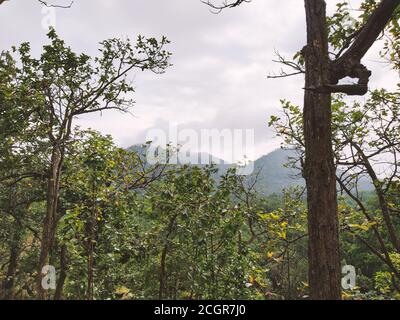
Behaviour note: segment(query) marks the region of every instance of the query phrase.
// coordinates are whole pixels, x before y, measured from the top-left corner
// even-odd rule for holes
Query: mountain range
[[[288,162],[290,157],[294,157],[296,152],[288,150],[278,149],[270,153],[261,157],[254,162],[254,174],[258,174],[256,187],[259,192],[266,195],[274,193],[280,193],[283,189],[291,186],[300,185],[304,186],[305,184],[304,180],[301,176],[300,171],[284,166]],[[195,164],[200,163],[200,159],[210,159],[210,162],[215,163],[219,170],[217,175],[223,175],[227,170],[233,166],[232,164],[228,164],[218,158],[206,153],[197,153],[192,158]],[[128,149],[134,151],[141,153],[143,153],[144,147],[138,145],[134,145]]]
[[[254,167],[253,176],[257,175],[256,189],[263,195],[269,195],[275,193],[281,193],[283,189],[293,186],[305,186],[305,182],[299,169],[292,168],[286,165],[291,159],[296,157],[296,152],[292,150],[277,149],[259,158],[253,162]],[[227,170],[234,165],[225,163],[223,160],[206,153],[195,153],[192,158],[195,165],[201,163],[200,159],[210,159],[210,163],[214,163],[219,169],[216,178],[217,178],[227,172]],[[359,182],[359,189],[363,191],[369,191],[373,190],[373,185],[368,179],[363,178]],[[145,147],[137,145],[134,145],[128,149],[145,155]],[[250,175],[248,179],[252,179]]]

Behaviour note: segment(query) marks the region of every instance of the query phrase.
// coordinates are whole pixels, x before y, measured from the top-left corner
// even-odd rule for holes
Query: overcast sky
[[[255,129],[255,156],[260,156],[278,147],[280,142],[273,135],[267,124],[270,115],[279,113],[280,108],[279,99],[286,98],[298,104],[302,103],[303,77],[297,77],[275,80],[267,79],[268,74],[279,71],[280,66],[272,62],[275,49],[288,58],[305,45],[305,25],[303,0],[255,0],[238,8],[225,11],[218,15],[212,14],[209,9],[198,0],[76,0],[71,9],[56,9],[56,28],[60,36],[76,51],[95,55],[99,41],[113,37],[129,37],[133,39],[139,34],[157,37],[165,34],[171,42],[168,48],[173,54],[172,65],[163,76],[146,73],[138,73],[134,75],[136,105],[132,115],[111,112],[79,118],[79,124],[112,135],[118,145],[125,147],[144,142],[148,129],[157,128],[167,130],[169,122],[177,122],[180,128],[209,129]],[[31,44],[37,54],[46,39],[42,23],[45,14],[36,0],[11,0],[0,7],[0,44],[2,50],[28,40]],[[395,78],[387,66],[377,62],[376,48],[364,59],[373,73],[371,88],[383,86],[390,88],[395,86]],[[333,10],[336,0],[328,0],[329,11]],[[67,1],[52,1],[58,4],[67,4]],[[359,1],[353,0],[355,8]]]

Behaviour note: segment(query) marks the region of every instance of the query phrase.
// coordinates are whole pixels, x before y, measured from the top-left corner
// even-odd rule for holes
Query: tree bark
[[[86,296],[87,300],[94,300],[94,255],[96,236],[96,232],[97,210],[95,206],[95,199],[93,199],[93,205],[90,217],[90,220],[87,227],[88,238],[87,243],[87,291]]]
[[[311,299],[341,299],[340,279],[341,275],[339,251],[339,229],[335,175],[335,168],[332,148],[331,109],[331,93],[344,93],[350,95],[365,95],[368,91],[368,83],[371,73],[365,66],[361,64],[361,60],[379,36],[393,16],[393,14],[400,4],[400,0],[382,0],[359,31],[348,49],[335,61],[329,60],[328,47],[328,37],[326,13],[326,3],[322,0],[305,0],[307,27],[307,45],[303,50],[306,68],[306,78],[303,119],[304,123],[305,147],[306,158],[303,173],[306,181],[308,202],[309,255],[309,275],[310,295]],[[218,7],[206,0],[207,4],[218,11],[228,8],[235,7],[246,1],[242,0],[228,1]],[[347,76],[360,79],[356,85],[338,85],[339,81]]]
[[[308,248],[310,298],[318,300],[325,299],[337,300],[341,298],[341,277],[339,247],[339,233],[335,168],[332,147],[331,108],[331,94],[318,92],[306,89],[304,101],[304,127],[306,158],[304,172],[307,188],[309,250]],[[306,67],[306,88],[313,88],[322,87],[329,82],[330,74],[330,62],[328,52],[328,35],[326,21],[326,5],[324,0],[305,0],[305,5],[307,21],[307,45],[304,51]]]
[[[49,259],[54,245],[56,226],[56,218],[60,184],[61,168],[63,160],[63,151],[60,142],[54,142],[53,147],[51,161],[50,171],[48,180],[46,214],[43,225],[41,246],[37,273],[37,295],[38,299],[47,299],[47,294],[42,286],[42,268],[49,263]]]
[[[18,260],[20,255],[21,250],[20,245],[21,247],[21,233],[22,231],[19,224],[15,223],[11,242],[10,247],[10,254],[7,271],[5,280],[3,281],[2,288],[3,293],[2,300],[12,300],[14,297],[14,290],[15,278],[18,264]]]
[[[6,276],[3,282],[1,287],[2,293],[1,299],[6,300],[10,300],[14,299],[15,292],[14,294],[15,279],[17,271],[18,265],[18,261],[21,254],[22,241],[23,237],[24,228],[21,223],[25,212],[29,206],[28,204],[25,208],[18,208],[17,202],[18,194],[16,185],[10,186],[9,203],[9,214],[13,217],[14,221],[12,227],[12,232],[10,241],[9,246],[10,244],[9,258]]]
[[[340,267],[337,199],[336,194],[335,169],[332,148],[331,107],[331,92],[341,92],[351,95],[364,95],[368,90],[368,83],[371,72],[361,64],[361,60],[382,32],[400,4],[400,0],[382,0],[362,28],[347,51],[335,61],[329,60],[328,45],[328,35],[326,21],[326,3],[322,0],[305,0],[307,27],[307,45],[304,50],[306,69],[306,77],[304,109],[304,127],[306,158],[304,172],[307,187],[308,205],[309,254],[309,275],[310,295],[311,299],[341,299],[340,281],[341,273]],[[357,85],[337,85],[338,81],[347,76],[360,79]],[[392,242],[398,243],[397,238],[393,237]]]
[[[159,300],[161,300],[164,298],[164,294],[166,277],[166,259],[168,247],[168,244],[165,244],[163,249],[162,252],[160,263],[159,285]]]
[[[346,66],[353,65],[361,60],[370,49],[391,19],[395,11],[400,4],[400,0],[382,0],[379,5],[370,16],[368,20],[362,28],[349,49],[336,61],[336,71],[343,71],[338,73],[338,80],[348,75],[346,71]]]
[[[54,297],[54,300],[61,300],[63,296],[63,290],[65,282],[67,275],[67,266],[68,262],[67,261],[67,249],[66,245],[62,245],[60,252],[60,275],[57,283],[56,290]]]
[[[164,294],[166,290],[166,259],[169,247],[170,234],[171,235],[172,234],[175,223],[178,216],[176,213],[171,219],[169,222],[168,228],[167,229],[167,233],[161,256],[160,263],[159,284],[159,300],[165,299]]]

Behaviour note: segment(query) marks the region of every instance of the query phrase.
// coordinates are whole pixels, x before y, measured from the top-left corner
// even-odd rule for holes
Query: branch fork
[[[318,87],[309,87],[305,90],[311,90],[320,93],[344,93],[348,95],[365,95],[368,91],[368,85],[371,72],[361,62],[361,60],[378,38],[400,4],[400,0],[382,0],[378,6],[361,29],[355,33],[354,40],[347,50],[339,57],[333,61],[329,61],[330,75],[330,79],[327,79],[325,84]],[[346,77],[354,78],[359,80],[356,84],[338,84],[341,79]],[[307,54],[307,50],[303,49],[303,53]]]

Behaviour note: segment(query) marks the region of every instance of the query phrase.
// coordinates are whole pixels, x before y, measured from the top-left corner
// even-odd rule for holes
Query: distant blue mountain
[[[305,186],[305,182],[301,174],[300,170],[286,165],[292,158],[296,158],[296,151],[291,150],[278,149],[270,153],[261,157],[254,162],[254,174],[252,175],[258,174],[256,186],[257,190],[262,194],[267,195],[275,193],[281,193],[283,189],[293,186]],[[222,175],[227,172],[227,170],[233,166],[232,164],[227,164],[223,161],[206,153],[199,153],[194,157],[198,159],[197,163],[200,163],[201,157],[211,159],[211,161],[216,164],[219,169],[218,175]],[[371,182],[366,179],[361,179],[359,186],[360,190],[367,191],[373,190]],[[141,153],[146,153],[142,146],[135,145],[128,149]]]

